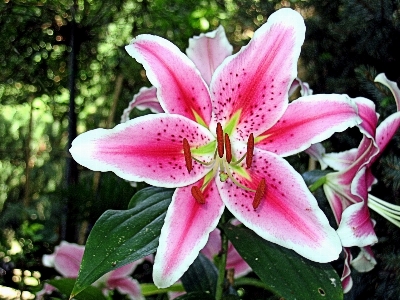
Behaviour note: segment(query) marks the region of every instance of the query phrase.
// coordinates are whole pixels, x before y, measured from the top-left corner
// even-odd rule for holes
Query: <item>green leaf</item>
[[[70,295],[73,288],[76,280],[75,279],[67,278],[63,278],[61,279],[56,279],[45,281],[49,284],[53,286],[59,290],[62,294],[66,295]],[[88,286],[84,291],[78,295],[75,296],[74,299],[81,300],[103,300],[101,299],[107,300],[100,289],[92,286]]]
[[[217,280],[218,278],[218,271],[215,265],[206,257],[200,253],[194,262],[184,274],[181,279],[183,285],[188,293],[197,291],[201,291],[206,292],[213,296],[215,296]]]
[[[175,298],[175,300],[200,300],[198,299],[207,300],[215,300],[215,298],[209,294],[204,292],[191,292]]]
[[[131,209],[122,211],[114,210],[108,210],[101,216],[95,224],[88,238],[78,277],[72,292],[73,297],[89,286],[100,277],[108,272],[116,269],[150,254],[155,252],[157,247],[161,228],[164,222],[166,211],[171,201],[173,190],[150,187],[140,191],[132,198],[130,205]]]
[[[304,258],[293,251],[264,240],[248,228],[238,227],[228,225],[223,228],[225,233],[236,249],[253,270],[268,287],[270,291],[287,300],[294,299],[300,300],[319,299],[343,299],[343,293],[340,279],[335,271],[330,264],[323,264],[310,261]]]

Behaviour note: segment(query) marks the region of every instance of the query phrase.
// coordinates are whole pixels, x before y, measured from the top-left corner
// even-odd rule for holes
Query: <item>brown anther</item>
[[[219,157],[222,158],[224,154],[224,146],[223,131],[222,127],[220,123],[217,123],[216,133],[217,135],[217,148]]]
[[[252,162],[253,158],[254,144],[254,138],[253,133],[251,133],[248,140],[247,145],[246,163],[246,167],[249,168],[251,167]]]
[[[192,195],[195,199],[198,204],[205,204],[206,202],[205,198],[200,189],[198,186],[193,186],[191,189],[191,193]]]
[[[192,171],[193,167],[191,153],[190,147],[189,143],[185,137],[183,140],[183,148],[185,160],[186,166],[189,173]]]
[[[231,145],[230,141],[229,136],[226,132],[225,135],[225,144],[226,156],[226,160],[229,164],[232,160],[232,156]]]
[[[253,202],[252,204],[254,209],[257,209],[259,206],[264,195],[266,190],[266,186],[265,179],[263,178],[258,185]]]

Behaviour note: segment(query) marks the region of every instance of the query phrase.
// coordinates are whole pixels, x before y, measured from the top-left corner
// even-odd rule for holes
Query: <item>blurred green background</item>
[[[142,86],[150,86],[142,67],[123,50],[133,37],[142,33],[150,33],[170,39],[184,52],[189,38],[223,25],[235,52],[248,42],[255,30],[265,22],[270,14],[281,7],[293,7],[304,16],[307,28],[306,38],[299,63],[299,77],[310,84],[315,93],[346,93],[352,97],[363,96],[375,101],[382,120],[397,109],[388,89],[372,83],[376,74],[383,72],[393,81],[400,82],[400,0],[367,1],[311,0],[307,1],[243,0],[114,0],[106,1],[84,0],[24,0],[3,0],[0,4],[0,262],[0,285],[33,292],[41,288],[39,282],[54,274],[41,266],[41,255],[51,253],[60,240],[83,243],[97,218],[107,209],[125,209],[131,197],[144,183],[134,187],[110,173],[98,174],[76,165],[67,152],[70,139],[87,130],[100,127],[112,127],[119,122],[123,110]],[[381,242],[374,246],[379,265],[370,273],[354,274],[355,286],[346,299],[398,299],[400,271],[400,230],[377,215],[376,230]],[[372,189],[373,194],[387,201],[400,204],[400,162],[399,155],[400,141],[398,133],[373,169],[380,183]],[[356,147],[361,137],[356,129],[343,134],[336,134],[325,144],[329,151],[340,151]],[[302,154],[288,159],[300,173],[307,170],[307,156]],[[134,110],[131,117],[147,113]]]

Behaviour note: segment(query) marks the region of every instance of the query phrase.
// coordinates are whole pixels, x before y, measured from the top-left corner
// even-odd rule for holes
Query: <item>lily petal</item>
[[[224,205],[218,193],[213,179],[207,186],[203,192],[206,199],[206,204],[199,204],[193,197],[191,193],[191,187],[194,185],[176,189],[166,215],[164,225],[161,231],[157,252],[153,269],[153,280],[156,286],[161,288],[170,286],[180,278],[193,262],[207,242],[209,235],[216,227],[224,209]],[[194,184],[199,187],[203,184],[202,180]]]
[[[225,58],[232,54],[233,48],[227,38],[223,27],[219,26],[216,30],[206,33],[201,33],[200,36],[195,36],[189,39],[189,46],[186,50],[187,56],[193,61],[206,83],[209,85],[211,81],[211,78],[215,70],[222,62]]]
[[[343,131],[360,123],[361,119],[358,117],[356,104],[346,95],[326,95],[320,94],[300,98],[290,103],[287,109],[281,118],[275,125],[264,132],[256,138],[256,147],[268,151],[275,153],[281,156],[287,156],[295,154],[308,148],[313,144],[328,139],[333,133]]]
[[[256,190],[260,181],[264,178],[266,182],[266,191],[258,207],[254,209],[252,205],[255,193],[246,191],[234,184],[229,179],[225,182],[216,181],[221,197],[227,207],[239,221],[265,239],[295,251],[301,255],[313,261],[326,262],[337,259],[342,249],[340,241],[335,231],[330,226],[326,217],[317,204],[316,200],[309,191],[302,178],[289,164],[286,160],[272,153],[255,149],[253,163],[251,168],[234,172],[233,176],[242,184],[251,189]]]
[[[367,203],[368,190],[366,176],[366,167],[361,168],[355,176],[351,186],[351,194],[360,198],[359,202],[351,205],[349,207],[345,208],[342,214],[340,223],[337,232],[341,240],[343,246],[346,247],[356,246],[361,247],[372,245],[378,241],[374,230],[374,225],[371,219]]]
[[[146,35],[140,35],[133,40],[130,45],[126,46],[126,51],[140,63],[144,66],[148,78],[153,85],[157,90],[157,96],[164,111],[168,113],[179,114],[195,121],[208,125],[211,117],[211,104],[208,87],[204,80],[192,61],[185,55],[173,44],[169,41],[158,36]]]
[[[133,278],[125,277],[126,278],[110,279],[107,282],[107,288],[112,289],[116,289],[122,294],[126,295],[132,300],[143,300],[145,299],[143,295],[142,294],[139,282]]]
[[[194,161],[193,170],[189,175],[185,162],[182,140],[186,137],[192,149],[197,149],[211,142],[214,138],[206,128],[182,116],[165,114],[158,114],[140,117],[119,125],[112,129],[97,129],[81,134],[73,141],[70,153],[78,163],[94,171],[112,171],[120,177],[130,181],[144,181],[152,185],[166,187],[172,187],[183,186],[194,183],[204,176],[208,171],[204,166]],[[211,161],[214,149],[209,155],[205,154],[199,158]]]
[[[388,117],[378,126],[376,134],[376,141],[378,145],[380,154],[382,153],[390,141],[393,137],[400,126],[400,112],[398,112],[393,114]],[[380,156],[376,155],[378,156],[373,157],[370,163],[371,166],[374,161]]]
[[[131,263],[121,267],[110,272],[108,277],[108,281],[112,280],[111,281],[126,277],[129,275],[131,275],[138,265],[142,263],[144,260],[145,259],[140,259]]]
[[[324,170],[329,166],[325,163],[324,159],[324,156],[326,152],[326,151],[324,147],[321,143],[315,143],[317,144],[313,144],[307,149],[305,151],[310,157],[319,162],[322,170]]]
[[[266,23],[257,30],[248,45],[243,48],[237,54],[227,57],[214,73],[210,87],[213,104],[213,119],[210,128],[215,128],[219,121],[224,128],[232,118],[237,124],[237,129],[233,134],[234,138],[246,142],[251,132],[256,136],[275,124],[286,109],[288,104],[288,91],[290,86],[297,74],[297,61],[299,57],[301,46],[304,40],[305,30],[304,21],[300,14],[291,9],[283,8],[272,14]]]
[[[395,99],[397,108],[397,111],[400,111],[400,90],[398,87],[396,82],[392,81],[389,80],[384,73],[381,73],[377,75],[374,81],[382,84],[389,88],[393,95]]]
[[[341,240],[344,247],[350,247],[355,246],[362,247],[375,244],[378,240],[373,228],[373,224],[370,219],[370,216],[367,205],[363,202],[361,202],[351,205],[343,211],[342,215],[342,219],[339,225],[337,232]]]
[[[361,124],[359,124],[359,128],[361,132],[369,138],[373,139],[375,137],[375,133],[377,125],[379,115],[377,114],[375,108],[375,104],[370,100],[365,98],[359,97],[354,99],[356,103],[358,108],[358,112],[362,120]]]
[[[324,155],[322,159],[324,163],[333,169],[337,171],[342,171],[350,167],[354,162],[357,158],[358,152],[357,148],[352,149],[337,153],[332,152]]]
[[[377,262],[374,256],[371,246],[368,246],[360,248],[360,252],[357,257],[353,260],[351,262],[352,267],[353,267],[359,272],[368,272],[372,270],[375,266]]]
[[[154,87],[143,87],[139,90],[138,94],[134,95],[133,100],[129,104],[127,108],[123,112],[121,119],[122,124],[130,119],[129,115],[134,108],[137,108],[141,110],[150,109],[154,113],[159,113],[164,112],[157,98],[157,89]]]
[[[350,263],[352,259],[351,251],[350,248],[344,248],[345,259],[344,260],[344,267],[343,272],[341,277],[343,292],[346,293],[350,291],[353,285],[353,281],[351,276],[351,272]]]
[[[83,256],[84,250],[84,246],[77,245],[62,241],[59,246],[57,246],[55,250],[54,267],[63,277],[72,278],[77,278]]]

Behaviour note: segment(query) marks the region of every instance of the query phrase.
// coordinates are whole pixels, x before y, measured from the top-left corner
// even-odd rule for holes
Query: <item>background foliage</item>
[[[36,286],[23,278],[36,278],[33,272],[13,278],[13,269],[41,271],[42,279],[51,276],[50,271],[41,267],[41,255],[51,252],[60,239],[84,243],[93,224],[106,209],[126,209],[132,195],[146,185],[140,184],[134,188],[112,174],[99,174],[79,168],[75,175],[78,180],[68,180],[71,161],[67,151],[69,128],[71,94],[75,94],[73,111],[77,118],[75,127],[78,133],[97,127],[111,127],[119,122],[119,116],[140,87],[149,85],[144,70],[125,52],[124,47],[134,36],[143,33],[156,34],[171,40],[184,52],[188,44],[188,38],[214,29],[222,23],[236,52],[247,43],[256,29],[265,22],[273,11],[283,6],[295,8],[303,14],[307,26],[306,41],[303,47],[299,67],[299,77],[309,83],[316,93],[346,93],[353,97],[363,96],[375,101],[382,120],[395,111],[395,104],[388,90],[372,82],[377,73],[384,72],[391,79],[400,83],[400,2],[396,0],[367,1],[363,0],[308,1],[246,0],[120,0],[104,1],[82,0],[6,0],[0,3],[0,38],[2,45],[0,56],[0,257],[0,284],[34,291]],[[396,299],[400,293],[398,282],[400,277],[400,230],[380,217],[374,216],[377,221],[376,229],[380,241],[374,248],[379,263],[372,272],[354,275],[355,285],[351,293],[345,296],[349,299]],[[398,133],[373,169],[380,182],[372,190],[373,194],[387,201],[400,205],[400,137]],[[326,144],[329,151],[340,151],[356,147],[360,139],[358,130],[349,130],[346,134],[335,135]],[[300,172],[306,171],[308,161],[305,155],[288,158]],[[73,67],[72,54],[76,55],[76,72]],[[133,111],[132,117],[139,115],[140,111]],[[73,86],[75,93],[70,93]]]

